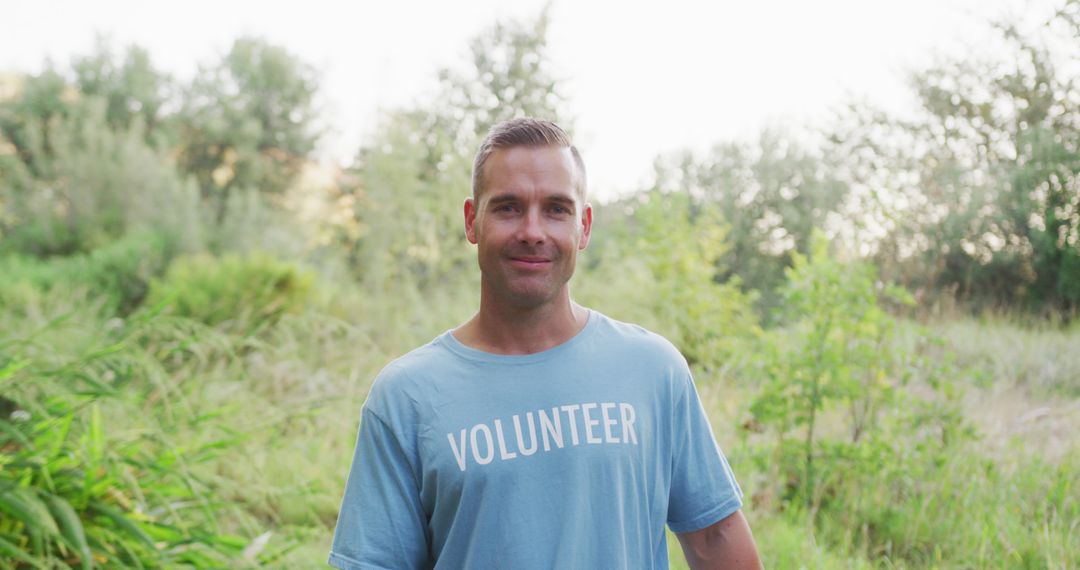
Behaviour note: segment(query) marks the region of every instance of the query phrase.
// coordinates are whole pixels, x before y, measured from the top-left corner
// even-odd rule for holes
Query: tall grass
[[[1043,400],[1063,397],[1070,399],[1080,398],[1080,352],[1077,348],[1078,327],[1064,328],[1046,323],[1024,326],[999,318],[957,319],[932,324],[949,342],[961,363],[976,367],[982,371],[983,386],[998,389],[1020,387],[1030,395]]]
[[[139,306],[126,315],[118,312],[108,293],[84,285],[21,286],[18,301],[0,304],[0,426],[4,509],[0,508],[1,567],[127,567],[323,567],[346,475],[361,407],[372,378],[388,361],[468,317],[475,307],[474,284],[465,280],[428,292],[403,283],[394,291],[377,291],[356,283],[315,281],[296,289],[304,301],[265,320],[224,316],[220,304],[210,318],[191,319],[167,308],[175,294],[161,294],[162,306]],[[932,327],[946,340],[927,344],[918,328],[901,322],[894,349],[906,353],[917,350],[938,369],[955,371],[953,403],[977,437],[956,439],[943,454],[919,451],[933,416],[904,418],[917,429],[886,431],[870,468],[855,470],[822,462],[817,477],[825,496],[814,518],[796,501],[784,500],[785,479],[777,480],[772,442],[754,429],[747,410],[759,387],[751,374],[757,338],[727,339],[744,351],[737,366],[697,365],[694,371],[718,438],[747,494],[747,510],[766,564],[778,568],[1067,568],[1080,566],[1076,535],[1080,525],[1080,448],[1069,435],[1058,439],[1055,455],[1027,450],[1055,433],[1014,430],[998,445],[978,407],[1002,383],[1031,388],[1031,406],[1053,410],[1022,425],[1043,426],[1077,400],[1036,373],[1056,348],[1075,344],[1077,332],[1025,332],[1004,323],[985,329],[972,322],[953,321]],[[253,272],[256,280],[293,271],[275,263],[256,262],[240,271],[206,258],[199,269],[220,285]],[[644,314],[639,295],[609,296],[589,285],[584,296],[603,299],[603,310],[613,316]],[[927,396],[919,384],[931,365],[908,360],[912,395]],[[683,567],[676,540],[672,538],[672,567]],[[835,434],[827,421],[836,410],[826,411],[822,434]],[[1016,345],[1038,354],[1005,354]],[[200,279],[186,279],[183,287],[197,288]],[[257,314],[238,306],[236,316]]]
[[[78,293],[53,289],[39,298],[36,310],[13,313],[6,304],[0,314],[0,393],[4,393],[0,430],[3,469],[0,473],[0,545],[10,566],[104,568],[153,567],[182,564],[203,567],[220,566],[241,556],[247,539],[221,532],[216,523],[217,497],[194,472],[193,466],[213,461],[220,450],[234,444],[229,438],[175,439],[173,427],[181,424],[203,432],[207,416],[189,415],[181,392],[168,382],[158,382],[162,368],[154,346],[144,346],[139,339],[158,327],[153,310],[126,319],[105,321],[99,312],[74,305],[64,297]],[[169,335],[171,343],[192,342],[190,337]]]

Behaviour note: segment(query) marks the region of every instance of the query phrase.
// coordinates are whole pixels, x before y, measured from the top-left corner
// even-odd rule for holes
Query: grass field
[[[329,290],[320,284],[294,309],[264,323],[244,314],[211,326],[170,312],[168,300],[121,317],[89,289],[6,289],[0,318],[0,385],[6,398],[34,419],[45,416],[52,430],[32,432],[36,446],[18,447],[10,439],[4,448],[5,484],[32,489],[41,496],[65,496],[83,522],[91,549],[124,530],[92,512],[95,504],[130,506],[129,516],[175,564],[323,568],[352,451],[359,412],[372,377],[392,358],[438,334],[469,314],[468,304],[430,299],[431,305],[368,303],[359,291]],[[811,512],[778,492],[774,460],[782,450],[770,435],[746,428],[750,405],[760,388],[738,368],[697,370],[697,380],[717,436],[746,492],[746,509],[767,566],[774,568],[1072,568],[1080,565],[1080,429],[1080,329],[1024,328],[1003,319],[982,321],[960,318],[920,325],[902,321],[895,343],[915,343],[930,331],[942,340],[927,356],[947,361],[954,374],[948,392],[927,392],[934,398],[955,402],[966,435],[938,454],[919,454],[925,442],[912,433],[891,432],[880,450],[888,460],[849,477],[840,463],[822,472],[823,494]],[[46,568],[77,562],[67,542],[52,551],[10,541]],[[12,536],[27,522],[6,513],[0,531]],[[40,455],[46,448],[62,450],[40,465],[23,456],[32,449]],[[670,538],[672,567],[684,568],[675,538]],[[916,380],[902,388],[915,393],[927,390]],[[63,439],[54,435],[58,424],[66,426]]]

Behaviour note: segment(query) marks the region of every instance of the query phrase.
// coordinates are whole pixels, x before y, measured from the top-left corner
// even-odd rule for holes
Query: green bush
[[[637,323],[661,333],[675,344],[691,365],[706,373],[735,368],[746,356],[747,341],[759,333],[757,318],[752,308],[755,295],[741,292],[737,280],[718,284],[718,260],[726,250],[726,232],[714,209],[695,204],[690,194],[652,192],[637,199],[630,214],[623,213],[622,225],[603,229],[608,235],[598,234],[583,259],[583,276],[575,285],[584,303],[621,319]]]
[[[220,258],[204,254],[179,258],[170,266],[163,279],[153,282],[149,299],[150,304],[167,303],[173,314],[193,319],[209,325],[240,331],[251,331],[274,323],[285,313],[298,311],[307,301],[313,278],[293,264],[282,261],[268,255],[255,253],[246,256],[228,255]]]
[[[898,505],[921,493],[922,486],[908,474],[940,463],[970,432],[964,427],[945,379],[954,374],[900,347],[896,340],[896,321],[881,307],[884,299],[910,303],[907,293],[879,284],[873,267],[863,263],[844,263],[829,256],[827,240],[819,234],[814,237],[811,258],[796,254],[783,293],[789,313],[789,324],[766,334],[756,370],[762,387],[751,405],[753,424],[775,435],[774,443],[760,447],[756,459],[759,468],[770,474],[771,487],[763,490],[772,507],[799,518],[806,516],[812,527],[822,523],[835,541],[861,544],[874,558],[884,554],[881,548],[922,552],[924,547],[902,542],[905,525],[892,514]],[[917,378],[919,389],[904,389]]]
[[[0,259],[0,274],[5,275],[0,285],[0,303],[18,306],[29,290],[48,291],[57,288],[83,288],[104,299],[106,310],[126,314],[135,309],[147,295],[151,279],[163,272],[173,254],[167,242],[160,234],[148,232],[135,232],[121,239],[84,254],[46,259],[41,259],[22,256],[8,256]]]
[[[139,125],[123,131],[115,131],[106,123],[104,101],[87,96],[72,104],[66,118],[47,121],[37,118],[23,118],[49,130],[48,152],[39,147],[37,169],[11,159],[0,162],[0,200],[5,211],[0,217],[0,233],[4,238],[0,251],[42,257],[73,254],[101,248],[135,231],[151,230],[166,238],[172,247],[185,251],[199,250],[202,242],[198,192],[193,183],[180,175],[166,154],[147,145]]]
[[[56,355],[70,348],[38,343],[39,330],[9,338],[0,335],[0,442],[0,568],[60,568],[226,567],[241,559],[248,540],[218,532],[215,517],[221,503],[190,469],[215,457],[237,441],[237,436],[173,441],[164,412],[175,393],[163,393],[150,381],[157,365],[141,347],[137,337],[150,321],[137,317],[100,335],[97,343],[72,355]],[[216,431],[206,424],[214,415],[204,414],[183,420],[212,434]]]

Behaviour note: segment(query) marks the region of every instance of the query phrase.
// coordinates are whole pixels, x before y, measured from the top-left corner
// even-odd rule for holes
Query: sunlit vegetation
[[[470,44],[468,65],[439,75],[439,93],[428,102],[388,111],[348,168],[315,177],[314,74],[309,66],[278,46],[247,37],[188,83],[166,75],[136,46],[115,54],[107,43],[63,68],[9,77],[0,104],[0,568],[322,567],[352,452],[359,411],[372,378],[383,364],[471,316],[479,300],[475,258],[460,226],[460,200],[470,192],[471,155],[489,125],[522,113],[553,118],[574,130],[545,56],[546,15],[534,23],[499,23]],[[653,185],[597,205],[593,241],[579,262],[573,293],[584,304],[667,335],[690,362],[719,441],[745,490],[746,508],[766,564],[776,568],[1071,568],[1080,566],[1080,333],[1075,324],[1080,292],[1080,85],[1080,2],[1069,0],[1050,21],[996,26],[1011,55],[947,61],[913,75],[912,86],[923,102],[919,117],[900,120],[862,104],[843,111],[829,130],[803,138],[772,130],[751,141],[721,141],[709,152],[658,156]],[[672,567],[684,567],[672,538]]]

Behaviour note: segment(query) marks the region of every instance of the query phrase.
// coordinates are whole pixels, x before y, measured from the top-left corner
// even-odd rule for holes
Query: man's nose
[[[539,212],[535,209],[530,209],[522,218],[518,230],[518,240],[522,242],[533,244],[543,243],[544,239],[543,221]]]

